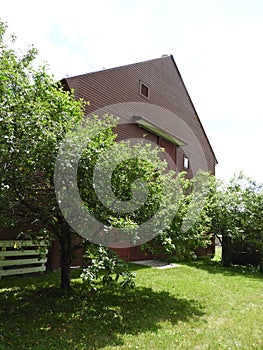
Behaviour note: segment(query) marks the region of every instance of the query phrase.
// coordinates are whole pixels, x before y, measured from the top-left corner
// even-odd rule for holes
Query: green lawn
[[[137,271],[137,286],[132,292],[104,291],[89,295],[78,278],[79,270],[73,270],[74,293],[61,293],[59,287],[59,273],[48,273],[41,276],[3,278],[0,282],[0,349],[7,350],[36,349],[71,349],[145,349],[149,350],[160,349],[209,349],[213,350],[220,349],[263,349],[263,276],[243,268],[224,269],[217,262],[198,261],[172,269],[160,270],[132,265],[132,269]]]

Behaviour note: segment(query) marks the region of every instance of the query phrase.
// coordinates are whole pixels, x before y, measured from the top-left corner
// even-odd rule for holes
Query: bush
[[[100,245],[91,244],[86,250],[84,256],[84,264],[89,266],[84,267],[81,276],[83,282],[87,285],[89,289],[93,290],[97,290],[97,286],[100,281],[105,288],[112,288],[119,285],[123,288],[133,288],[135,285],[135,281],[136,273],[131,273],[127,263],[118,257],[118,255],[113,251]]]

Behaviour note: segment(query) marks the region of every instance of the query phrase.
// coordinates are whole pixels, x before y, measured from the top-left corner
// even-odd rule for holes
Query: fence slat
[[[19,247],[22,246],[20,247],[38,246],[36,247],[43,246],[47,246],[47,244],[45,241],[35,242],[31,240],[0,240],[0,247],[14,247],[15,245]]]
[[[17,250],[7,251],[0,251],[0,258],[3,257],[23,256],[35,255],[39,255],[40,253],[39,249],[35,250],[21,250],[15,249]],[[47,254],[48,253],[48,249],[41,249],[41,255]],[[1,248],[1,244],[0,246]]]
[[[48,251],[47,247],[47,243],[43,241],[36,244],[36,243],[30,240],[26,241],[15,241],[0,241],[0,280],[2,276],[16,275],[37,272],[42,272],[46,270],[47,255]],[[22,265],[33,265],[31,264],[38,265],[33,267]],[[7,250],[8,248],[13,250]],[[16,268],[9,268],[14,267]],[[7,267],[7,269],[4,268]]]
[[[42,272],[45,271],[45,266],[38,266],[40,267],[23,268],[19,269],[5,270],[0,270],[0,275],[1,277],[4,276],[14,275],[23,274],[38,272]]]
[[[11,266],[27,265],[32,264],[40,264],[45,263],[47,262],[47,258],[44,258],[39,260],[38,258],[33,258],[35,259],[28,259],[4,260],[0,261],[0,267]]]

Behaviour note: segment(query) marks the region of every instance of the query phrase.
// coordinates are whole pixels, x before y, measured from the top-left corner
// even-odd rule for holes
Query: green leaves
[[[228,183],[220,184],[217,191],[214,196],[210,212],[212,223],[213,232],[218,235],[223,237],[223,256],[223,260],[227,259],[232,263],[250,263],[258,266],[263,256],[263,223],[262,219],[263,203],[263,188],[261,184],[257,184],[256,182],[240,173],[239,175],[233,177]],[[225,240],[228,244],[224,244]]]
[[[212,199],[216,189],[214,177],[206,173],[202,172],[198,173],[194,178],[190,180],[185,177],[186,174],[182,172],[178,174],[176,178],[173,177],[167,180],[170,187],[170,192],[177,192],[178,202],[174,207],[174,214],[172,222],[168,225],[167,229],[148,244],[145,245],[152,253],[157,254],[171,255],[179,259],[189,258],[194,256],[194,250],[199,247],[205,247],[210,243],[211,235],[211,219],[209,215],[209,211],[212,204]]]
[[[10,222],[19,224],[23,222],[27,225],[37,221],[43,225],[47,226],[48,222],[52,222],[51,214],[56,204],[56,199],[53,187],[53,179],[54,165],[59,144],[65,136],[66,132],[73,128],[75,124],[81,120],[83,116],[84,104],[80,101],[75,101],[73,94],[64,92],[59,83],[55,82],[53,78],[47,74],[45,67],[34,69],[33,64],[38,51],[33,47],[23,54],[19,55],[5,40],[6,25],[1,22],[0,27],[0,146],[1,153],[0,162],[2,170],[0,175],[1,193],[0,215],[4,226],[10,226]]]
[[[92,290],[96,290],[99,282],[101,282],[103,286],[108,288],[112,288],[118,284],[124,288],[133,288],[135,285],[135,278],[136,274],[130,272],[128,266],[124,261],[119,258],[115,252],[100,245],[91,244],[87,249],[84,256],[88,265],[87,267],[83,268],[83,273],[82,271],[81,277],[84,283]]]

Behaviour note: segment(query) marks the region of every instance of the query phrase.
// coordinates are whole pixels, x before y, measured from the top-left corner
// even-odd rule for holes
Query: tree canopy
[[[218,236],[222,243],[222,255],[223,263],[227,266],[234,263],[249,264],[263,267],[263,223],[262,219],[263,201],[263,189],[262,185],[247,177],[242,172],[227,182],[218,182],[217,186],[217,190],[214,195],[210,208],[209,215],[211,219],[211,227],[214,233]]]

